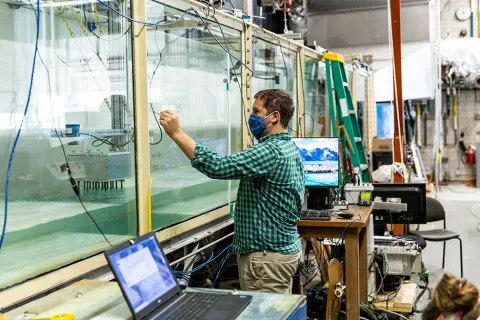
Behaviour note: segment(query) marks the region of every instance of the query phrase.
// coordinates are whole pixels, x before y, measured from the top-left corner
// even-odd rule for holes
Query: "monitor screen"
[[[109,258],[118,280],[124,291],[133,309],[137,313],[159,298],[177,285],[168,264],[159,247],[154,236],[152,236],[111,254]]]
[[[302,161],[304,165],[305,179],[305,187],[338,187],[339,183],[338,176],[339,165],[338,142],[338,138],[294,138],[293,142],[299,152]]]

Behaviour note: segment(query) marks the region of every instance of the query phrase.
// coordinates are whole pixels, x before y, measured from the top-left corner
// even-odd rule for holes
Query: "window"
[[[42,2],[39,14],[34,0],[31,5],[27,3],[15,5],[0,3],[0,66],[2,73],[0,80],[0,142],[3,156],[0,156],[1,178],[0,190],[2,211],[4,205],[6,172],[13,141],[21,122],[28,94],[36,33],[36,16],[40,14],[39,54],[37,60],[30,104],[14,155],[8,192],[8,214],[0,215],[0,222],[7,221],[5,239],[0,252],[2,267],[0,274],[0,290],[38,275],[100,252],[109,246],[80,203],[71,186],[65,166],[67,162],[80,188],[80,196],[85,207],[113,246],[135,236],[137,232],[137,221],[133,134],[133,106],[131,90],[131,72],[130,25],[116,14],[95,3],[71,6],[56,2]],[[126,12],[126,1],[122,7],[116,7],[118,11]]]
[[[191,167],[190,161],[158,125],[158,113],[167,108],[179,116],[182,129],[199,143],[204,145],[221,155],[238,152],[242,149],[241,106],[241,92],[239,86],[241,82],[241,51],[240,32],[206,19],[207,29],[200,19],[187,15],[183,21],[170,27],[147,28],[148,65],[150,150],[152,185],[152,225],[154,229],[162,228],[225,205],[236,198],[237,182],[233,182],[210,179]],[[184,13],[153,1],[147,1],[147,20],[152,21],[170,21]],[[232,57],[225,50],[229,51]]]
[[[280,45],[265,41],[257,37],[253,37],[253,77],[251,81],[252,91],[253,96],[259,91],[267,89],[282,89],[288,91],[292,97],[296,108],[295,112],[289,124],[289,129],[295,137],[297,134],[298,127],[297,90],[297,59],[296,52],[282,47]]]
[[[303,120],[305,124],[305,136],[308,137],[329,136],[330,134],[328,128],[330,128],[329,118],[326,116],[329,114],[328,105],[328,97],[326,87],[325,64],[319,60],[309,57],[305,57],[304,68],[304,87],[305,113]]]

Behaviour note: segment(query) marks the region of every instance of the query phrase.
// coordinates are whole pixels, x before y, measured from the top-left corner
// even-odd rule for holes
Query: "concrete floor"
[[[475,205],[479,205],[474,211],[480,215],[480,189],[469,188],[462,185],[451,185],[448,187],[443,187],[441,191],[437,193],[437,198],[443,205],[446,211],[447,225],[447,229],[451,230],[460,234],[463,242],[463,251],[464,277],[480,288],[480,274],[477,269],[480,264],[480,255],[478,250],[480,242],[480,233],[476,229],[479,220],[475,218],[471,212],[471,208]],[[442,266],[442,251],[443,247],[442,243],[428,243],[426,248],[423,253],[423,260],[427,268],[433,272],[440,270]],[[445,270],[460,278],[460,261],[459,242],[455,240],[447,241]],[[424,230],[443,227],[442,222],[438,222],[421,226],[420,230]]]

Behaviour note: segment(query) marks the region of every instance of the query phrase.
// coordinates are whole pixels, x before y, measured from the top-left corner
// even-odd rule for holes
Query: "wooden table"
[[[358,206],[358,212],[355,206],[350,205],[347,211],[356,215],[351,219],[333,218],[329,221],[301,220],[297,223],[298,229],[301,236],[307,238],[339,238],[344,231],[346,227],[350,224],[344,235],[345,245],[345,261],[346,277],[345,281],[346,287],[346,302],[347,320],[358,320],[360,316],[359,306],[360,302],[367,303],[368,295],[368,261],[367,236],[369,219],[373,206],[364,207]],[[361,219],[358,218],[360,212]],[[358,220],[353,222],[351,220]]]

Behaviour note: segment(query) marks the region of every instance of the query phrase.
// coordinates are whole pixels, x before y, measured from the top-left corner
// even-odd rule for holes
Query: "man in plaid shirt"
[[[213,179],[241,179],[237,197],[234,230],[233,251],[240,255],[239,264],[239,277],[242,290],[252,290],[269,292],[290,293],[292,276],[296,271],[300,258],[301,244],[296,225],[304,198],[304,177],[303,164],[287,130],[288,124],[294,113],[293,99],[285,90],[272,89],[258,92],[255,96],[255,100],[249,122],[251,132],[257,138],[258,143],[247,149],[233,155],[222,157],[196,142],[181,130],[178,117],[169,111],[161,112],[160,121],[166,132],[191,161],[193,167]]]

